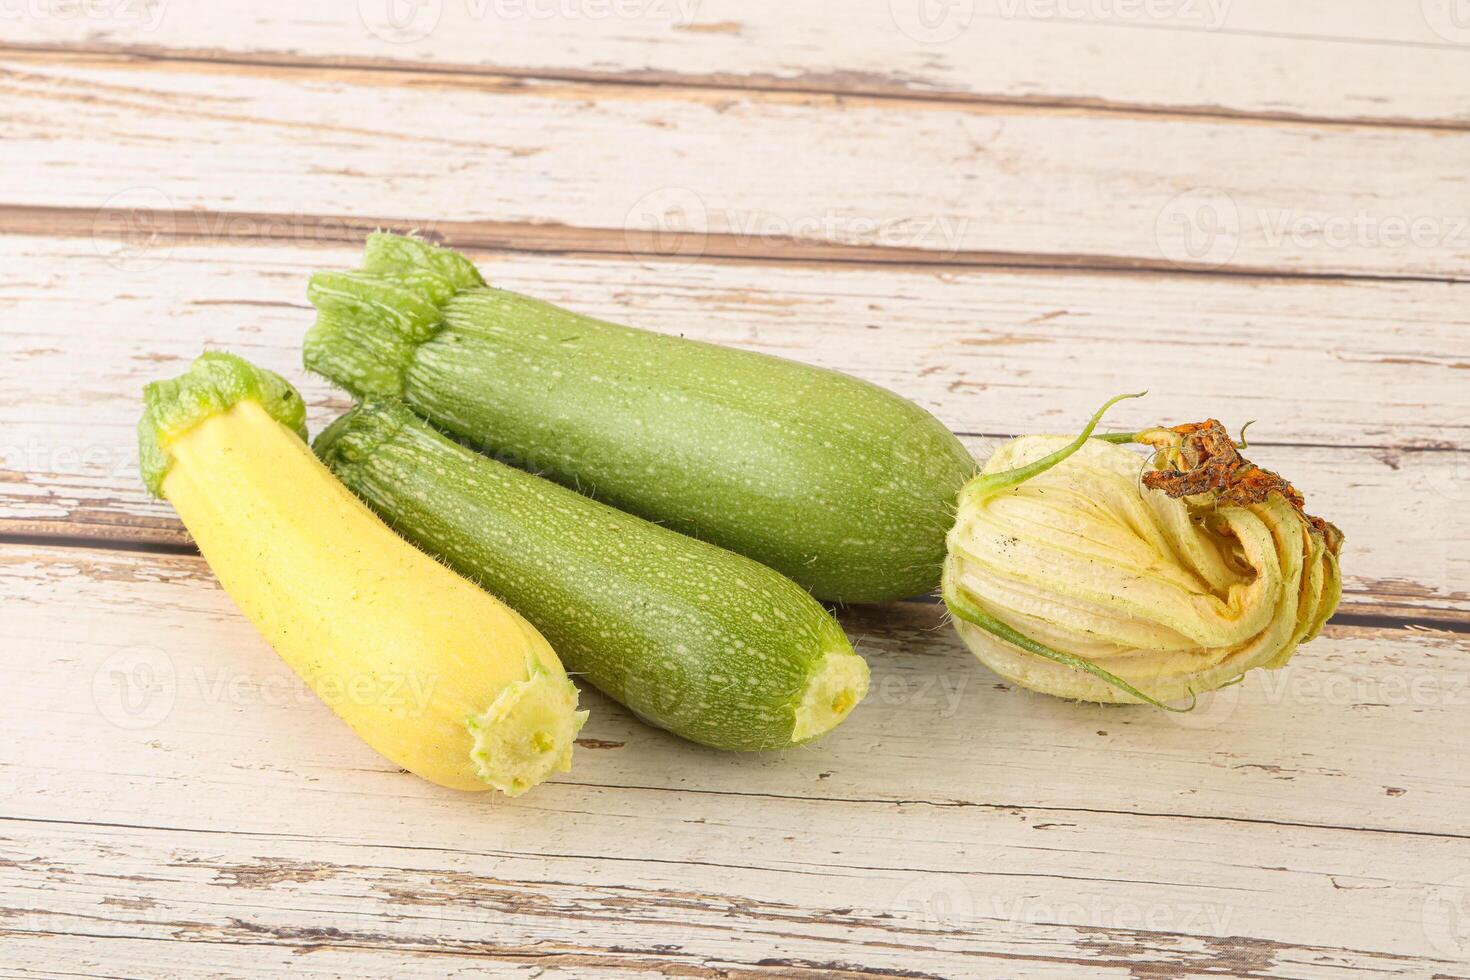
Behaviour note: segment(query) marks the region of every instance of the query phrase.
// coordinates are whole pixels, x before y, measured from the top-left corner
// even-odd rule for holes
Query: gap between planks
[[[867,100],[907,108],[926,105],[967,105],[1112,115],[1214,120],[1225,122],[1458,132],[1470,132],[1470,122],[1396,117],[1341,117],[1286,111],[1234,109],[1219,105],[1163,105],[1078,95],[1010,95],[941,89],[917,91],[902,81],[873,72],[849,71],[783,77],[772,74],[692,73],[653,68],[618,71],[449,65],[414,59],[391,59],[356,55],[308,56],[284,52],[234,52],[222,49],[100,43],[58,44],[12,42],[0,44],[0,57],[63,61],[106,60],[147,64],[279,69],[315,72],[367,72],[402,75],[429,75],[468,86],[490,81],[511,84],[530,82],[780,96],[784,95]]]
[[[551,254],[571,257],[709,262],[778,263],[813,266],[875,266],[895,270],[990,269],[1020,271],[1138,275],[1183,275],[1239,279],[1338,282],[1416,282],[1446,284],[1470,282],[1470,276],[1318,272],[1240,265],[1223,266],[1085,253],[1039,253],[932,249],[914,246],[862,245],[809,241],[792,236],[707,232],[689,234],[698,247],[664,252],[628,229],[569,226],[560,223],[434,220],[203,210],[151,211],[150,218],[165,229],[160,240],[167,246],[197,243],[284,243],[310,247],[360,243],[365,235],[376,230],[416,232],[429,241],[459,250],[487,250],[523,254]],[[0,204],[0,235],[113,239],[126,230],[118,221],[106,220],[108,208]]]
[[[0,517],[0,547],[43,547],[137,553],[145,555],[201,557],[181,523],[168,526],[122,524],[106,522],[89,523],[72,519],[52,521]],[[1452,633],[1470,633],[1470,609],[1438,608],[1415,605],[1411,596],[1399,603],[1389,594],[1345,592],[1330,624],[1385,629],[1429,629]],[[933,595],[912,597],[902,603],[931,604],[938,601]]]
[[[719,965],[706,965],[712,958],[699,954],[680,954],[657,945],[645,950],[621,946],[607,952],[595,947],[544,951],[540,940],[523,949],[476,943],[450,948],[411,942],[394,942],[384,936],[368,935],[358,942],[347,941],[347,933],[329,941],[317,937],[312,929],[286,930],[257,927],[258,940],[183,938],[46,930],[0,930],[0,936],[40,937],[50,941],[76,939],[184,944],[186,950],[194,944],[278,948],[297,954],[329,951],[370,953],[376,957],[389,953],[536,966],[538,978],[548,969],[570,968],[657,974],[711,980],[842,980],[846,978],[892,977],[907,980],[949,980],[952,974],[909,969],[862,966],[843,959],[827,961],[766,956],[753,963],[718,957]],[[1275,940],[1239,937],[1215,938],[1184,933],[1139,931],[1127,938],[1127,957],[1107,960],[1075,956],[980,952],[969,954],[982,962],[992,960],[1007,964],[1009,969],[1040,964],[1090,970],[1127,970],[1134,976],[1166,970],[1170,967],[1141,964],[1136,957],[1153,951],[1141,943],[1148,939],[1208,941],[1208,963],[1192,965],[1190,972],[1203,975],[1251,969],[1256,962],[1269,961],[1290,947]],[[1420,958],[1341,948],[1310,948],[1306,951],[1338,955],[1371,956],[1375,959],[1423,966]],[[909,949],[911,955],[933,955],[930,949]],[[1105,932],[1087,927],[1086,932]]]
[[[391,952],[431,957],[535,966],[539,977],[549,968],[592,969],[623,972],[638,971],[711,980],[766,980],[771,977],[814,978],[905,977],[914,980],[946,980],[942,974],[859,967],[834,961],[827,963],[763,958],[759,963],[712,967],[704,966],[653,948],[645,950],[621,948],[607,952],[595,947],[543,951],[539,941],[522,948],[476,944],[447,949],[415,943],[397,943],[384,936],[368,934],[355,941],[337,928],[286,930],[248,926],[242,919],[239,927],[261,937],[249,940],[238,938],[207,939],[196,934],[180,938],[66,930],[0,930],[0,937],[39,937],[49,941],[85,939],[90,940],[183,944],[186,951],[199,945],[211,946],[281,948],[297,955],[327,951],[369,953],[376,957]],[[1044,962],[1098,966],[1091,960],[1056,958]],[[1262,948],[1275,947],[1270,940],[1261,940]],[[1005,956],[1003,960],[1028,960],[1033,958]],[[779,974],[776,969],[793,971]]]

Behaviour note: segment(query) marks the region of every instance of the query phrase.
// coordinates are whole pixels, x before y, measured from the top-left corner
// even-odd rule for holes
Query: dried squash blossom
[[[1052,695],[1097,702],[1171,702],[1224,686],[1255,667],[1280,668],[1300,644],[1316,636],[1339,602],[1341,585],[1338,558],[1343,536],[1333,525],[1304,513],[1302,496],[1285,480],[1248,462],[1218,421],[1091,438],[1095,425],[1115,399],[1097,413],[1079,438],[1030,435],[1002,445],[960,495],[956,524],[949,535],[943,592],[962,638],[979,659],[1007,680]],[[1155,449],[1147,458],[1119,444],[1138,443]]]

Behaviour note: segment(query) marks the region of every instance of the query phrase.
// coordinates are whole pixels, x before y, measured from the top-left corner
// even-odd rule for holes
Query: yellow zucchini
[[[400,538],[343,486],[306,447],[302,399],[286,381],[233,355],[207,352],[180,378],[148,385],[139,433],[142,473],[152,492],[171,501],[226,591],[288,664],[371,746],[396,764],[437,784],[464,790],[496,789],[515,796],[556,772],[569,770],[573,741],[587,714],[577,710],[577,692],[547,640],[519,614]]]

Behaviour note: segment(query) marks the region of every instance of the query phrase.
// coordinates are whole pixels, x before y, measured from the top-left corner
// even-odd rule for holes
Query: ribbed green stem
[[[143,388],[144,412],[137,426],[140,470],[145,486],[155,496],[162,496],[161,487],[172,461],[167,444],[214,414],[227,411],[242,400],[257,400],[272,417],[305,440],[307,436],[304,403],[295,388],[274,372],[256,366],[238,356],[224,352],[203,352],[180,377],[153,382]]]

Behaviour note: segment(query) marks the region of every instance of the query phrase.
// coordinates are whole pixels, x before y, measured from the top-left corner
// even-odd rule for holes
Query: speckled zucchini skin
[[[798,742],[797,716],[810,681],[832,657],[852,659],[848,666],[861,680],[833,724],[866,692],[867,670],[833,617],[795,583],[757,562],[622,512],[546,480],[474,453],[442,436],[396,400],[370,399],[323,431],[314,447],[330,469],[397,531],[511,605],[544,632],[572,671],[654,724],[699,743],[730,750],[780,749]]]
[[[360,271],[317,274],[308,293],[321,315],[306,341],[306,365],[359,395],[390,395],[472,444],[623,509],[756,559],[792,578],[821,599],[839,602],[882,601],[924,593],[937,586],[958,490],[975,471],[974,461],[953,434],[921,407],[873,384],[805,364],[608,323],[517,294],[488,287],[463,256],[402,236],[373,235]]]

